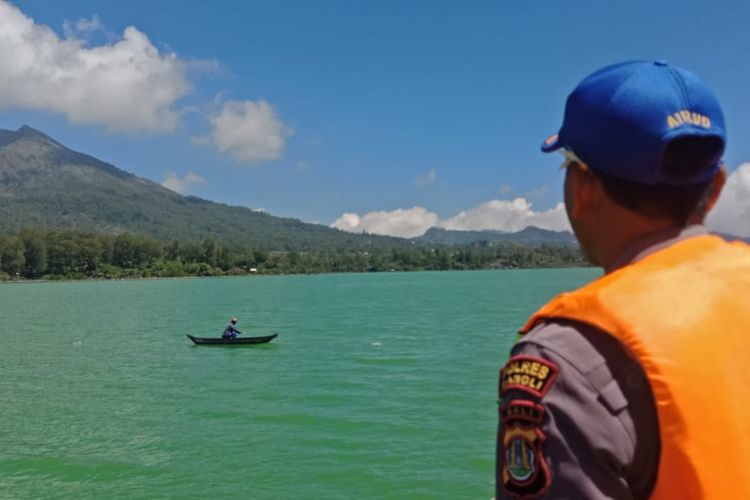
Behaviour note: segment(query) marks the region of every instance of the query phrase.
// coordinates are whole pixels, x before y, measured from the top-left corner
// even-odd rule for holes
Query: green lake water
[[[497,374],[524,319],[554,294],[578,286],[599,274],[595,269],[357,274],[236,278],[5,284],[0,291],[0,498],[77,498],[424,499],[489,499],[493,493]],[[236,348],[193,346],[184,334],[218,337],[230,316],[241,318],[238,327],[249,335],[281,334],[269,345]]]

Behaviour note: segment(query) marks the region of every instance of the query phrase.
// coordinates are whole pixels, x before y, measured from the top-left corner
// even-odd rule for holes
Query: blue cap
[[[585,78],[568,97],[562,126],[559,132],[545,141],[541,150],[548,152],[563,148],[571,150],[594,171],[644,185],[683,185],[696,184],[709,181],[718,170],[726,141],[726,134],[723,114],[718,101],[711,90],[692,72],[658,61],[631,61],[605,67]],[[716,137],[722,141],[714,164],[689,178],[673,177],[661,169],[663,155],[667,146],[672,140],[689,136]]]

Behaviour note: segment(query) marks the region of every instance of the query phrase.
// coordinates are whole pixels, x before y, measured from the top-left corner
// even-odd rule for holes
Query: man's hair
[[[695,185],[658,185],[650,186],[639,184],[596,172],[602,181],[603,187],[607,195],[618,204],[642,215],[670,219],[682,226],[686,226],[693,217],[704,217],[707,211],[707,206],[711,192],[711,181]],[[724,145],[719,137],[686,137],[677,139],[668,144],[663,157],[661,169],[673,176],[688,178],[701,171],[708,170],[719,161]]]

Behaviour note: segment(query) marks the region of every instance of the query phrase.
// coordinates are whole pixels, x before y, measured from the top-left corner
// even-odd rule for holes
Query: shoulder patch
[[[548,490],[551,484],[551,477],[548,466],[543,454],[543,445],[546,437],[540,427],[545,411],[543,406],[529,401],[521,400],[515,400],[500,408],[502,433],[499,440],[498,479],[504,491],[513,497],[522,499],[533,498],[542,494]]]
[[[501,370],[499,380],[499,395],[501,396],[508,391],[514,389],[518,389],[529,393],[541,399],[548,391],[558,374],[559,368],[555,363],[538,357],[523,355],[512,356]]]
[[[532,425],[541,425],[545,410],[544,406],[530,401],[522,400],[514,400],[508,404],[500,407],[500,418],[502,423],[516,420],[526,422]]]

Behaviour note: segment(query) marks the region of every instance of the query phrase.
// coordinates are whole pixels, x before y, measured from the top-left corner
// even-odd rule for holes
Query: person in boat
[[[223,333],[222,338],[227,339],[233,339],[237,337],[237,335],[242,333],[234,326],[238,323],[238,319],[234,317],[231,317]]]
[[[750,246],[708,234],[703,224],[726,182],[727,173],[721,161],[726,140],[723,112],[713,92],[693,73],[665,63],[637,61],[608,66],[585,78],[567,98],[562,128],[542,145],[543,152],[561,151],[565,158],[564,201],[570,224],[588,261],[604,269],[604,275],[580,289],[557,296],[529,318],[499,375],[499,422],[496,445],[496,498],[657,499],[750,498],[750,400],[746,397],[750,381],[750,344],[746,338],[750,322]]]

